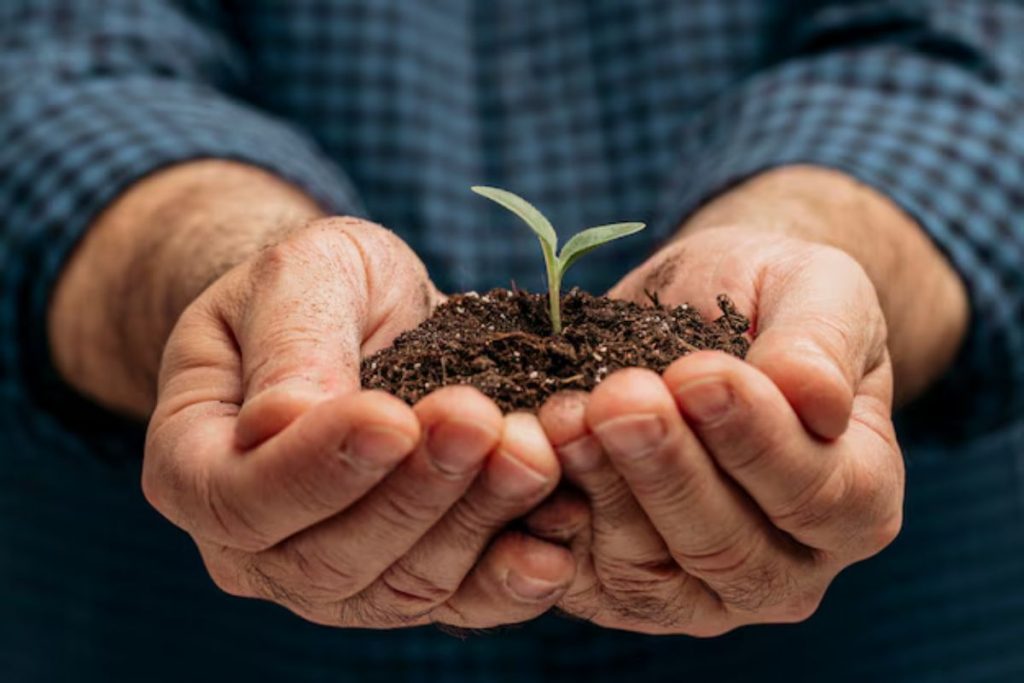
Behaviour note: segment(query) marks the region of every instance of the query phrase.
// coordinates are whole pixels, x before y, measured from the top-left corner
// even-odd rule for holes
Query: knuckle
[[[322,329],[313,324],[311,319],[308,324],[301,324],[293,317],[286,326],[277,326],[262,330],[260,342],[264,348],[273,349],[274,357],[263,358],[258,366],[253,367],[254,374],[262,370],[264,366],[273,365],[276,357],[285,356],[292,357],[296,354],[314,350],[324,345]],[[291,378],[289,377],[270,378],[275,381]],[[284,367],[292,372],[296,371],[291,368]]]
[[[588,481],[585,487],[587,495],[595,510],[600,510],[604,515],[611,511],[629,510],[635,503],[634,496],[645,497],[644,486],[638,481],[635,495],[633,489],[619,476],[595,477]],[[618,522],[618,519],[611,519],[612,522]]]
[[[856,495],[853,489],[854,485],[848,466],[839,466],[828,471],[825,475],[814,481],[794,497],[791,503],[772,516],[772,520],[778,527],[790,531],[824,528],[833,524],[841,517],[848,518],[852,498]]]
[[[234,597],[256,597],[252,592],[247,590],[242,584],[235,579],[230,577],[226,574],[213,570],[208,567],[208,574],[216,587],[221,591]]]
[[[749,572],[758,551],[758,544],[754,542],[740,543],[741,534],[737,530],[727,537],[717,540],[714,545],[709,545],[706,549],[692,550],[683,555],[677,553],[677,560],[688,570],[706,580],[718,581]]]
[[[170,493],[182,490],[181,477],[165,465],[158,465],[148,451],[144,461],[141,480],[141,486],[144,497],[151,506],[166,517],[172,517],[173,500],[178,497]]]
[[[426,270],[409,246],[395,233],[379,224],[353,216],[340,216],[318,219],[309,225],[306,232],[314,237],[319,245],[328,247],[332,254],[346,254],[349,261],[353,264],[357,261],[364,273],[371,277],[375,274],[390,274],[403,272],[399,265],[415,265],[416,274],[422,279],[426,279]]]
[[[271,495],[278,495],[278,490],[293,509],[306,515],[320,517],[326,512],[338,512],[337,494],[343,492],[344,480],[352,474],[347,468],[345,460],[337,455],[337,451],[330,449],[321,449],[312,444],[308,450],[319,452],[316,462],[310,467],[299,470],[285,477],[281,477],[282,481],[266,481],[266,488]]]
[[[687,460],[689,449],[674,438],[670,438],[647,457],[643,474],[638,472],[629,483],[627,489],[632,496],[645,502],[645,505],[656,506],[662,509],[682,509],[703,498],[715,482],[712,478],[702,476],[697,467],[688,466]]]
[[[665,601],[661,596],[643,592],[631,593],[616,592],[609,590],[607,594],[607,611],[614,615],[619,620],[634,627],[641,626],[646,629],[656,628],[662,630],[667,629],[675,625],[675,616],[669,613],[665,608]]]
[[[903,501],[904,479],[902,459],[896,459],[893,467],[888,474],[876,474],[873,484],[869,489],[870,495],[871,521],[866,538],[867,542],[866,552],[870,555],[877,553],[895,541],[902,529],[903,521]]]
[[[755,439],[743,438],[742,442],[745,446],[742,452],[732,453],[728,449],[724,449],[716,455],[733,475],[752,473],[775,460],[776,447],[780,440],[776,435],[771,433],[771,425],[763,425],[760,427],[769,433]],[[743,430],[747,428],[742,424],[737,425],[724,425],[722,429]]]
[[[558,603],[558,608],[569,615],[600,625],[614,626],[601,618],[604,611],[603,605],[605,601],[603,588],[600,582],[593,582],[578,588],[571,588]]]
[[[386,594],[390,610],[410,617],[422,617],[449,598],[454,591],[454,587],[444,586],[434,579],[411,567],[406,562],[398,562],[381,576],[381,585]]]
[[[362,257],[357,240],[343,227],[349,223],[362,226],[360,233],[373,224],[358,219],[343,217],[312,220],[306,226],[287,235],[281,240],[264,248],[254,257],[249,268],[249,288],[255,292],[273,291],[299,273],[306,274],[328,268],[343,280]],[[330,284],[325,282],[324,288]]]
[[[308,540],[304,542],[286,542],[273,551],[276,555],[285,572],[293,577],[292,583],[302,586],[303,592],[336,599],[354,594],[361,588],[360,576],[350,568],[353,564],[336,556],[328,556]]]
[[[794,585],[786,597],[771,609],[770,614],[759,620],[764,622],[779,623],[799,623],[805,621],[815,614],[821,603],[825,592],[824,588],[814,585],[809,587],[805,585],[801,586]]]
[[[814,341],[823,353],[841,367],[845,367],[850,352],[856,352],[861,345],[861,332],[853,329],[846,321],[846,319],[831,315],[819,314],[814,316],[811,322],[811,326],[815,331]]]
[[[263,248],[252,262],[250,275],[253,285],[259,285],[280,282],[290,268],[295,258],[295,250],[294,243],[288,239]]]
[[[484,538],[494,534],[506,521],[505,516],[497,513],[472,496],[467,496],[448,513],[448,520],[454,525],[455,529],[451,536],[454,545],[453,549],[466,550],[476,549]]]
[[[689,555],[679,559],[688,572],[702,581],[713,590],[728,610],[749,613],[759,612],[779,604],[791,594],[793,579],[783,569],[765,555],[762,538],[748,539],[736,534],[731,539],[701,555]]]
[[[659,561],[644,563],[636,563],[626,560],[605,557],[600,559],[595,566],[601,584],[605,592],[611,595],[631,599],[643,596],[657,595],[660,599],[664,592],[664,588],[679,576],[680,571],[673,561]]]
[[[748,567],[746,571],[718,578],[705,578],[712,586],[727,609],[749,614],[772,611],[787,600],[791,592],[792,580],[775,567],[763,564]]]
[[[383,603],[371,594],[360,594],[341,601],[337,605],[335,622],[341,626],[380,628],[410,626],[419,620],[419,616],[411,616],[395,611],[388,605]]]
[[[667,617],[665,624],[671,628],[673,632],[688,632],[700,623],[696,616],[698,602],[691,588],[691,584],[698,580],[689,574],[681,573],[680,578],[673,583],[674,588],[670,590],[665,601],[664,611]]]
[[[310,476],[292,476],[286,482],[282,484],[286,498],[290,503],[295,511],[308,515],[318,515],[333,509],[332,502],[326,493],[320,481],[316,481]]]
[[[275,541],[260,530],[255,520],[250,519],[242,509],[214,478],[207,478],[202,485],[202,494],[205,500],[206,516],[210,530],[209,535],[233,548],[249,552],[259,552],[271,547]]]
[[[422,500],[415,495],[400,492],[396,492],[380,497],[381,502],[376,513],[386,526],[397,532],[410,535],[418,535],[425,530],[424,526],[438,517],[444,511],[444,506]]]
[[[628,625],[634,629],[652,633],[664,633],[675,632],[693,623],[696,603],[687,589],[687,584],[693,578],[681,572],[671,561],[647,565],[632,565],[604,574],[601,579],[606,609],[619,623]]]
[[[872,555],[880,551],[888,546],[895,541],[902,529],[903,518],[902,510],[898,509],[888,516],[881,519],[870,531],[867,535],[866,552]]]
[[[246,562],[243,569],[245,576],[254,596],[282,605],[300,614],[310,614],[316,612],[316,604],[307,597],[284,581],[279,578],[277,569],[269,565],[264,558],[256,556],[250,556]]]
[[[175,449],[159,428],[151,428],[147,437],[141,480],[141,486],[144,497],[151,506],[163,515],[177,524],[190,528],[194,526],[196,492],[199,488],[199,473],[188,469],[176,456]]]
[[[246,369],[246,376],[251,377],[260,376],[261,386],[250,387],[254,392],[296,377],[303,378],[303,369],[291,363],[281,363],[282,359],[305,359],[307,365],[311,358],[316,359],[325,345],[322,326],[318,327],[312,317],[304,325],[301,317],[297,312],[301,303],[297,303],[286,325],[271,326],[260,331],[260,356],[256,362]]]
[[[257,597],[254,593],[240,577],[240,571],[237,566],[233,566],[222,557],[214,557],[209,553],[201,551],[201,555],[208,574],[217,588],[226,594],[238,597]]]

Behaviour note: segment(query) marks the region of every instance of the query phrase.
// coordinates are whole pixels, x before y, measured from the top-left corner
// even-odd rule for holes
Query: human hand
[[[901,525],[903,466],[891,419],[893,373],[886,346],[886,326],[873,285],[857,262],[839,250],[805,241],[743,228],[721,228],[682,237],[625,278],[610,295],[640,300],[654,290],[666,305],[688,301],[712,316],[716,294],[727,291],[739,310],[751,316],[755,337],[746,362],[717,352],[699,352],[678,360],[661,376],[642,369],[625,369],[607,378],[590,394],[555,395],[541,410],[540,419],[557,452],[566,477],[585,494],[593,523],[573,542],[580,566],[575,581],[560,603],[561,609],[605,626],[652,633],[719,634],[746,623],[799,621],[812,614],[832,579],[846,566],[875,554],[895,537]],[[563,497],[533,513],[527,524],[541,537],[556,518],[579,517],[578,502]]]
[[[226,272],[187,307],[167,342],[160,373],[158,401],[149,426],[142,484],[149,502],[193,537],[216,584],[231,594],[269,599],[312,621],[329,625],[383,628],[439,622],[460,627],[485,627],[532,618],[552,606],[573,578],[574,564],[568,550],[522,534],[506,533],[488,547],[495,533],[542,501],[559,479],[558,463],[536,417],[522,414],[503,415],[491,401],[467,386],[439,389],[411,408],[389,394],[359,390],[359,360],[427,316],[439,297],[416,256],[394,234],[362,220],[339,218],[316,221]]]

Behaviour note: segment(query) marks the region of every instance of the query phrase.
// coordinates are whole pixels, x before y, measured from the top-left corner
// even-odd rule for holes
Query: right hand
[[[536,417],[522,413],[503,416],[495,404],[471,387],[449,387],[436,391],[412,407],[383,392],[359,390],[359,360],[426,318],[440,297],[414,253],[391,232],[355,218],[320,219],[222,275],[186,309],[167,342],[160,373],[158,402],[148,430],[142,485],[148,501],[193,537],[215,584],[230,594],[273,600],[312,622],[338,626],[384,628],[439,622],[459,627],[480,628],[532,619],[556,603],[572,581],[576,565],[567,549],[521,534],[499,531],[545,499],[559,480],[558,462]]]

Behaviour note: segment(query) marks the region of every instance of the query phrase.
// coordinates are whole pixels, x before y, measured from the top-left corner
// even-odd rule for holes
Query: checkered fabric
[[[3,0],[0,14],[0,681],[218,680],[520,681],[563,678],[590,681],[1024,681],[1024,140],[1024,3],[1013,0],[220,0]],[[572,282],[596,291],[611,285],[702,203],[748,177],[781,164],[806,163],[839,169],[877,188],[916,218],[961,273],[970,291],[973,315],[968,341],[948,376],[899,418],[909,479],[906,530],[890,550],[842,574],[814,618],[802,625],[748,628],[715,640],[629,635],[555,617],[462,640],[431,629],[384,632],[340,631],[310,626],[274,606],[224,597],[210,583],[190,542],[147,507],[138,489],[141,430],[86,404],[60,383],[49,363],[45,335],[45,302],[67,253],[99,212],[131,183],[163,166],[201,157],[231,158],[269,169],[303,188],[335,212],[365,214],[399,232],[423,258],[440,287],[451,290],[542,282],[534,239],[510,217],[467,192],[472,183],[503,185],[532,199],[566,232],[611,220],[647,220],[653,230],[594,253]]]

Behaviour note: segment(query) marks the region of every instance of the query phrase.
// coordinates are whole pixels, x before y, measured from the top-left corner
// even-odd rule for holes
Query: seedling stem
[[[558,253],[558,238],[550,222],[532,204],[512,193],[495,187],[475,186],[471,190],[493,201],[519,216],[526,223],[539,239],[544,257],[549,294],[549,312],[553,333],[559,334],[563,331],[560,311],[561,285],[565,273],[580,257],[601,245],[644,229],[645,224],[636,222],[616,223],[589,228],[572,236]]]

